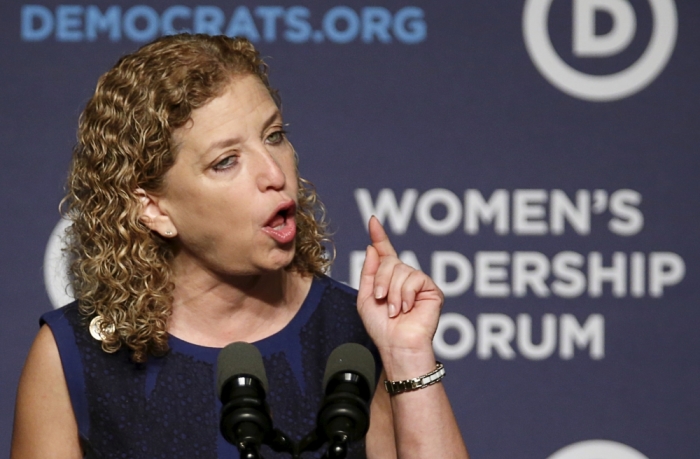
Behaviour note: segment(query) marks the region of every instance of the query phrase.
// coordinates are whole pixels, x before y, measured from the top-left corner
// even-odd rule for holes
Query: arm
[[[78,428],[73,412],[60,358],[54,338],[48,326],[44,325],[40,330],[31,348],[21,376],[17,395],[11,451],[11,459],[78,459],[83,457],[79,443]]]
[[[380,223],[373,217],[369,224],[370,234],[373,244],[368,247],[358,293],[358,310],[368,332],[379,349],[386,379],[393,380],[411,379],[431,372],[435,367],[435,358],[432,347],[432,339],[436,329],[443,300],[442,292],[427,275],[404,264],[400,261]],[[370,458],[397,457],[401,459],[444,458],[467,459],[468,455],[442,383],[438,383],[422,389],[391,396],[384,390],[381,379],[372,403],[371,429],[367,437],[367,451]],[[389,444],[393,436],[395,450]]]
[[[396,458],[396,447],[391,402],[388,394],[383,388],[378,385],[371,403],[370,412],[370,428],[366,436],[366,451],[368,459],[383,458]],[[379,379],[380,384],[386,379],[386,375],[383,370]]]

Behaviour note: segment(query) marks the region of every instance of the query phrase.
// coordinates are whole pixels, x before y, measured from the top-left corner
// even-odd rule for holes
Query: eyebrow
[[[216,141],[211,144],[207,147],[203,156],[205,156],[211,152],[216,150],[223,149],[230,147],[240,142],[240,137],[233,137]],[[281,113],[279,110],[275,110],[273,114],[263,123],[263,131],[269,128],[279,117],[281,122]]]
[[[232,146],[240,142],[240,137],[231,137],[233,138],[228,138],[217,141],[213,143],[207,147],[204,153],[203,157],[216,150],[224,149]]]
[[[281,112],[277,108],[272,114],[263,124],[263,130],[264,130],[268,129],[279,117],[280,122],[282,119]]]

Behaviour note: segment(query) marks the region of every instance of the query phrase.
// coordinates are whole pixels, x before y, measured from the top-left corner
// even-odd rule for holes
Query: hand
[[[401,262],[380,222],[373,216],[369,222],[369,232],[372,244],[367,247],[366,256],[361,275],[357,301],[358,311],[368,332],[385,360],[389,356],[409,356],[419,354],[432,356],[432,341],[437,325],[444,297],[441,291],[428,275]]]

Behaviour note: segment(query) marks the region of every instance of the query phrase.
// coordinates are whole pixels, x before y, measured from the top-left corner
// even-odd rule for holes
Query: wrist
[[[380,354],[382,359],[382,364],[388,380],[403,380],[415,378],[435,370],[436,360],[432,347],[421,350],[391,349],[384,351],[380,350]]]

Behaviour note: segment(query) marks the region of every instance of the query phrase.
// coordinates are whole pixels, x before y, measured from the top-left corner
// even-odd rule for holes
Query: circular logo
[[[650,84],[663,70],[671,56],[676,43],[678,24],[677,12],[674,0],[649,0],[653,18],[653,28],[649,45],[639,59],[629,67],[617,73],[608,75],[592,75],[581,72],[571,67],[556,53],[550,38],[548,28],[548,17],[552,0],[526,0],[523,15],[523,32],[526,49],[539,72],[553,85],[569,95],[588,101],[610,101],[627,97],[640,91]]]
[[[45,250],[44,259],[44,280],[47,293],[54,308],[58,308],[74,300],[73,293],[68,277],[68,262],[66,254],[63,252],[65,231],[71,223],[69,220],[61,219],[54,228],[50,236]]]
[[[633,448],[621,443],[607,440],[589,440],[580,442],[564,447],[553,454],[547,459],[648,459],[648,457]]]

